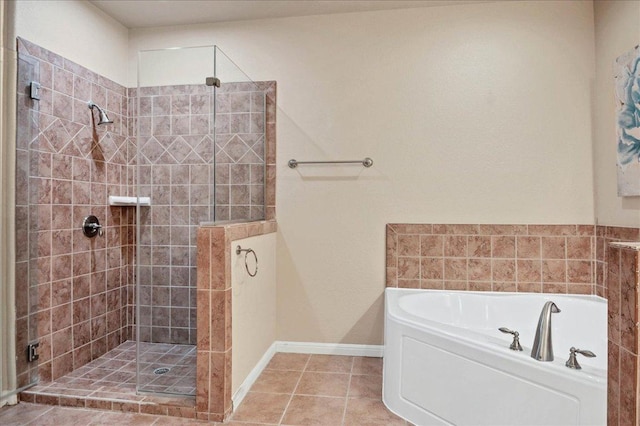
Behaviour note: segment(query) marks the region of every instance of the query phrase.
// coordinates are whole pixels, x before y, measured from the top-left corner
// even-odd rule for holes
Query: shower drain
[[[159,367],[161,368],[157,368],[152,372],[157,375],[161,375],[166,373],[170,371],[170,368],[166,367]]]

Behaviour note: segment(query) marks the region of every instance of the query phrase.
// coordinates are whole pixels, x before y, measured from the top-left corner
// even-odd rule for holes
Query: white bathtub
[[[470,292],[396,289],[388,288],[385,292],[385,333],[383,383],[383,401],[391,411],[417,425],[606,425],[607,391],[607,300],[594,296],[518,293]],[[562,312],[552,315],[552,336],[555,359],[551,362],[535,361],[530,355],[539,316],[544,303],[551,299]],[[577,357],[583,370],[565,368],[571,346],[596,353],[596,358]],[[498,331],[499,326],[519,331],[523,352],[509,350],[512,336]]]

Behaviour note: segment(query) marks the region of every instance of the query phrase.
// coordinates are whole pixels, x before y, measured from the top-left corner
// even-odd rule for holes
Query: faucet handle
[[[520,344],[519,339],[519,332],[517,331],[511,330],[505,327],[500,327],[499,329],[502,333],[511,334],[514,336],[513,342],[511,344],[509,348],[512,350],[518,351],[522,351],[523,350]]]
[[[577,349],[574,347],[570,347],[570,354],[569,358],[566,363],[565,362],[566,367],[574,369],[579,369],[578,370],[582,368],[577,360],[576,354],[580,354],[587,357],[591,358],[596,356],[592,351],[586,350]]]

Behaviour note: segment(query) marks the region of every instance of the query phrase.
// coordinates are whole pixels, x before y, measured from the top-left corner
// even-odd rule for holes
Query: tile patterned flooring
[[[389,412],[381,401],[382,377],[382,358],[277,353],[257,380],[231,418],[225,425],[233,426],[264,425],[324,425],[328,426],[349,425],[408,425],[408,423]],[[132,413],[122,413],[22,403],[16,406],[0,409],[0,425],[177,425],[214,424],[202,421],[171,417]]]
[[[389,412],[381,401],[382,389],[382,358],[277,353],[254,384],[241,404],[235,411],[231,419],[233,424],[306,425],[342,425],[346,426],[365,425],[407,425],[405,421]]]
[[[128,341],[86,365],[54,381],[40,384],[29,389],[25,394],[35,397],[34,402],[40,396],[54,396],[90,400],[104,400],[140,402],[153,398],[143,395],[136,395],[136,342]],[[196,349],[194,345],[181,345],[154,343],[140,343],[140,361],[142,390],[151,392],[186,395],[195,395],[196,369]],[[154,374],[154,370],[160,367],[170,367],[169,372],[161,375]]]

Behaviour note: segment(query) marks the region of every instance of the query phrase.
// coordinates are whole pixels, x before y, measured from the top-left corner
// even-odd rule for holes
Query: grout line
[[[299,378],[293,390],[289,399],[277,424],[281,425],[292,401],[296,391],[307,368],[313,355],[310,355],[302,370]],[[250,388],[249,391],[250,393]]]
[[[353,370],[355,362],[356,356],[352,357],[351,366],[349,374],[349,381],[345,398],[345,402],[343,410],[342,420],[341,421],[341,425],[344,425],[345,422],[347,409],[351,387],[352,380],[353,374]]]
[[[42,413],[34,419],[24,425],[34,424],[38,424],[40,422],[36,423],[36,421],[40,419],[47,414],[57,406],[50,406],[50,408],[49,409]]]

